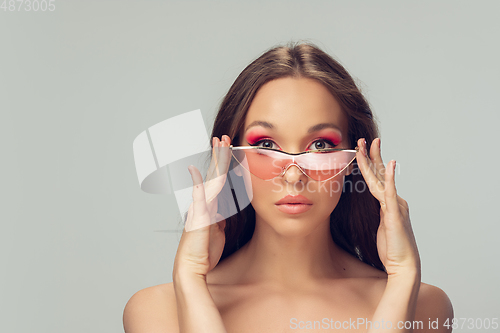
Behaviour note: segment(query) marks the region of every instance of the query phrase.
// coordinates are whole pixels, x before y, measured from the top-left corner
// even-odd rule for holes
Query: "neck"
[[[307,285],[308,281],[330,278],[340,278],[344,276],[347,263],[346,256],[350,256],[333,242],[330,231],[329,220],[322,223],[315,229],[311,231],[306,235],[300,233],[294,234],[284,234],[272,228],[268,223],[260,223],[257,217],[255,230],[251,240],[239,250],[242,261],[246,263],[241,272],[244,280],[250,283],[268,281],[285,286],[302,285]]]

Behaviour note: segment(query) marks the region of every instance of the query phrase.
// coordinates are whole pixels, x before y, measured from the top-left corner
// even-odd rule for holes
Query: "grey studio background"
[[[0,332],[123,332],[122,315],[125,304],[137,290],[171,281],[173,261],[180,234],[156,231],[178,228],[179,215],[174,195],[153,195],[140,191],[133,160],[132,141],[149,126],[184,112],[201,109],[209,134],[218,105],[240,71],[265,50],[277,44],[302,39],[314,42],[341,62],[358,81],[379,119],[384,160],[396,159],[400,166],[396,181],[399,194],[409,202],[412,222],[422,260],[422,281],[442,288],[452,300],[456,318],[500,318],[498,245],[500,230],[498,212],[498,144],[500,73],[498,1],[170,1],[55,1],[55,12],[18,10],[0,9],[0,117],[2,188],[1,194],[0,271]],[[171,144],[183,145],[183,136]]]

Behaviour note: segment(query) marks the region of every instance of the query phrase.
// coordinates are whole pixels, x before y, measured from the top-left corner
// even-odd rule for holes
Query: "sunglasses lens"
[[[315,180],[320,181],[326,180],[334,177],[343,171],[354,159],[356,155],[356,151],[337,151],[333,152],[315,153],[310,153],[298,156],[296,159],[296,163],[303,169],[308,176]]]
[[[278,152],[261,149],[248,149],[246,150],[233,150],[233,155],[235,158],[242,166],[244,168],[257,177],[265,180],[269,180],[281,174],[282,171],[285,166],[292,162],[292,159],[286,155]]]
[[[257,177],[265,180],[269,180],[281,174],[282,172],[293,160],[292,156],[282,153],[274,151],[262,149],[246,149],[242,150],[233,150],[233,156],[244,168]],[[295,163],[300,166],[305,173],[314,180],[320,181],[329,179],[335,176],[344,170],[353,160],[356,154],[354,151],[334,151],[336,152],[316,153],[311,153],[295,156]]]

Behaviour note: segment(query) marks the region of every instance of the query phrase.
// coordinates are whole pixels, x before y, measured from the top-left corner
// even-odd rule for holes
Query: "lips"
[[[291,196],[292,195],[288,195],[286,196],[274,204],[277,204],[275,205],[292,204],[299,204],[312,205],[312,201],[301,195]]]
[[[276,207],[281,211],[288,214],[297,214],[302,213],[309,210],[312,206],[312,201],[301,195],[294,196],[288,195],[275,203]]]

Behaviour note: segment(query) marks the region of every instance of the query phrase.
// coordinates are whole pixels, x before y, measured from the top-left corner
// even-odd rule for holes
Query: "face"
[[[348,121],[339,104],[325,86],[313,79],[288,77],[270,81],[259,89],[248,111],[240,138],[240,146],[257,146],[273,148],[292,153],[296,153],[314,149],[331,148],[351,148],[348,141]],[[243,172],[246,187],[252,189],[252,204],[256,213],[256,223],[272,229],[282,235],[294,236],[305,235],[319,229],[329,228],[329,217],[339,200],[345,175],[351,171],[349,167],[333,179],[320,182],[311,179],[293,165],[288,168],[283,176],[279,176],[270,181],[259,179],[247,171]],[[275,203],[288,195],[292,196],[303,195],[311,204],[301,208],[294,205],[285,207]]]

